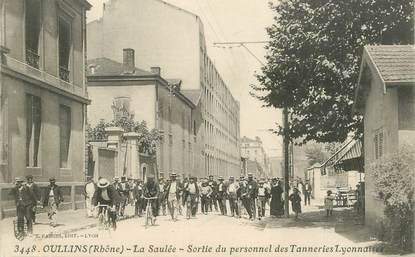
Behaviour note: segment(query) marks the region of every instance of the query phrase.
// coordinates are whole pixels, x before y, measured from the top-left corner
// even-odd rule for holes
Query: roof
[[[382,45],[374,46],[370,45],[365,47],[365,51],[367,52],[369,57],[373,63],[380,76],[385,83],[389,83],[410,82],[415,83],[415,45]]]
[[[345,161],[356,159],[362,159],[362,142],[359,140],[351,139],[345,143],[331,156],[320,166],[324,169],[323,170],[324,174],[327,167],[333,167],[336,169],[334,170],[342,169],[342,163]]]
[[[137,68],[135,68],[134,74],[130,73],[124,73],[124,71],[123,64],[107,58],[103,57],[102,58],[98,58],[90,60],[87,61],[87,76],[118,76],[122,75],[129,76],[135,75],[133,76],[153,76],[154,74],[150,72]],[[96,67],[93,69],[92,71],[92,67]]]
[[[201,91],[198,89],[195,89],[191,90],[181,90],[181,93],[187,98],[195,105],[197,105],[198,104],[201,97]]]
[[[124,73],[123,64],[107,58],[102,57],[87,61],[87,76],[91,78],[92,77],[95,79],[102,77],[105,79],[112,76],[119,78],[120,76],[124,76],[128,79],[136,79],[140,78],[149,79],[153,79],[161,81],[161,84],[167,88],[169,84],[170,85],[175,86],[182,84],[180,79],[164,79],[158,74],[156,74],[137,68],[136,67],[134,73]],[[179,89],[175,95],[181,99],[193,108],[197,105],[190,99]]]
[[[386,94],[386,87],[397,86],[415,86],[415,45],[369,45],[364,47],[359,76],[354,99],[353,112],[362,112],[365,106],[366,96],[370,86],[370,80],[373,75],[378,76],[382,83],[383,90]]]

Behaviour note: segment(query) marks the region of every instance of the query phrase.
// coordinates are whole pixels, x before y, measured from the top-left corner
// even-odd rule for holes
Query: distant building
[[[283,178],[284,176],[283,162],[283,158],[281,157],[269,157],[271,174],[271,177],[276,177]]]
[[[271,176],[270,169],[270,165],[269,160],[263,146],[262,141],[259,137],[252,139],[245,136],[241,138],[241,156],[248,160],[248,173],[256,174],[257,177],[267,177]]]
[[[202,22],[198,16],[192,13],[160,0],[111,0],[104,5],[103,18],[88,24],[88,59],[93,59],[105,57],[115,61],[122,62],[121,49],[130,47],[135,49],[136,64],[145,69],[157,66],[162,67],[161,76],[169,78],[180,78],[183,95],[189,90],[198,90],[189,94],[194,104],[200,107],[203,121],[201,136],[203,141],[203,146],[200,152],[194,152],[204,163],[201,173],[205,176],[210,174],[218,176],[239,175],[241,170],[240,163],[239,141],[240,133],[240,111],[239,102],[235,100],[207,53]]]
[[[62,204],[63,208],[79,207],[83,204],[75,201],[75,196],[82,198],[77,192],[82,192],[82,184],[85,179],[85,121],[86,107],[89,102],[85,80],[85,28],[86,12],[91,6],[87,1],[81,0],[55,1],[27,0],[13,0],[0,3],[0,22],[1,26],[0,39],[0,93],[1,97],[0,122],[0,217],[4,214],[16,213],[11,200],[2,205],[2,201],[7,199],[5,190],[13,185],[15,177],[23,177],[30,174],[43,186],[52,175],[64,189],[66,201]]]
[[[134,49],[123,49],[124,63],[119,63],[107,58],[97,58],[88,61],[88,85],[90,89],[89,93],[92,103],[88,108],[88,118],[93,127],[101,118],[110,121],[118,116],[127,115],[138,121],[146,121],[149,129],[156,129],[164,136],[157,149],[157,175],[166,176],[171,172],[175,172],[184,176],[193,175],[198,177],[203,176],[203,164],[199,154],[202,150],[203,144],[201,136],[202,124],[200,109],[180,90],[180,79],[169,80],[161,77],[159,67],[154,67],[148,72],[135,67]],[[133,176],[145,179],[146,172],[156,172],[149,170],[145,163],[141,163],[137,174],[132,174]],[[190,90],[185,93],[190,94]]]
[[[355,94],[355,98],[354,111],[364,115],[364,164],[367,166],[388,155],[397,153],[400,147],[405,144],[413,144],[415,141],[415,49],[413,45],[404,45],[400,46],[396,45],[381,45],[379,46],[367,46],[364,48],[358,84]],[[374,179],[367,173],[365,182],[366,224],[375,228],[378,217],[382,217],[384,208],[383,200],[379,198],[374,185]]]

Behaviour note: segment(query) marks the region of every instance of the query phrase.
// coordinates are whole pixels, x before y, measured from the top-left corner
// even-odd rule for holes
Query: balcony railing
[[[30,49],[26,49],[26,63],[31,66],[37,69],[39,69],[39,63],[40,57],[37,53],[36,51]]]
[[[59,75],[60,79],[65,80],[63,81],[69,82],[69,78],[70,72],[66,67],[60,66],[59,69]]]

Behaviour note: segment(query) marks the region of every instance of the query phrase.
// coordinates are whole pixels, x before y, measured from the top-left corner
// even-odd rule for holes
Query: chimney
[[[160,77],[161,69],[160,67],[152,67],[150,68],[151,72],[152,73],[156,75],[159,75]]]
[[[125,48],[124,50],[123,48],[123,72],[126,73],[134,73],[135,69],[135,54],[134,49],[129,48]]]

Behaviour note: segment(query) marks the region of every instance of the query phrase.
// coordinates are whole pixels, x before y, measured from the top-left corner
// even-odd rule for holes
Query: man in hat
[[[49,180],[50,184],[48,185],[44,191],[43,205],[44,207],[48,207],[48,218],[51,226],[55,227],[56,225],[56,217],[58,210],[59,204],[64,201],[62,193],[59,186],[57,184],[56,186],[56,181],[54,177],[51,177]]]
[[[230,176],[229,179],[229,184],[227,188],[227,193],[229,200],[230,209],[232,217],[238,217],[239,215],[237,195],[237,190],[238,192],[239,185],[235,180],[233,176]]]
[[[117,214],[115,208],[115,207],[118,203],[122,201],[122,199],[118,192],[114,187],[113,185],[110,185],[110,183],[107,179],[103,178],[102,178],[98,180],[97,188],[94,194],[92,203],[96,206],[101,205],[108,205],[107,210],[110,218],[112,222],[113,228],[115,230],[117,226],[116,223]],[[98,215],[103,211],[105,207],[104,208],[103,206],[98,208]]]
[[[226,185],[224,182],[223,176],[218,178],[219,182],[217,188],[217,198],[219,205],[220,210],[222,215],[227,215],[226,203],[227,193],[226,195],[227,189]]]
[[[209,200],[213,191],[212,192],[212,188],[208,185],[208,181],[207,180],[203,180],[201,185],[200,188],[201,206],[202,215],[203,214],[207,215],[208,210]]]
[[[124,216],[124,213],[126,205],[128,201],[129,194],[130,188],[128,183],[126,179],[126,175],[121,177],[121,181],[122,182],[118,183],[117,188],[116,188],[120,195],[122,199],[122,200],[117,206],[117,212],[120,216]]]
[[[197,199],[199,196],[199,188],[196,182],[196,178],[194,177],[190,177],[189,180],[188,184],[185,186],[184,191],[183,197],[185,198],[187,208],[191,208],[189,213],[189,209],[187,209],[187,211],[186,215],[189,220],[191,214],[194,218],[195,217],[197,210]]]
[[[141,182],[139,179],[135,179],[135,184],[132,191],[132,197],[134,202],[135,212],[135,216],[141,217],[142,215],[143,207],[142,209],[143,203],[143,190]]]
[[[144,186],[144,191],[143,193],[145,198],[158,198],[159,194],[159,186],[155,179],[154,175],[150,174],[147,177],[147,181]],[[159,210],[158,201],[157,199],[152,199],[154,200],[149,200],[148,199],[147,204],[152,203],[152,210],[153,220],[154,224],[156,222],[156,218],[158,215]]]
[[[256,205],[255,200],[257,197],[257,184],[253,177],[253,175],[252,173],[248,173],[248,177],[247,184],[248,192],[250,201],[251,211],[253,215],[253,219],[256,219]]]
[[[209,210],[212,211],[212,204],[214,207],[216,212],[217,210],[218,212],[217,199],[217,182],[213,180],[213,175],[209,175],[208,184],[212,189],[212,193],[210,199],[209,206]]]
[[[256,196],[257,194],[258,206],[258,219],[261,220],[261,218],[265,216],[265,208],[267,200],[269,196],[269,194],[268,189],[264,186],[265,182],[265,180],[263,179],[261,179],[258,184],[257,191]]]
[[[311,185],[309,184],[309,180],[306,180],[305,184],[303,186],[303,191],[302,189],[304,196],[304,205],[307,205],[307,201],[309,206],[310,205],[310,201],[311,197],[312,189]]]
[[[37,184],[33,182],[33,176],[31,175],[27,175],[26,177],[26,181],[27,181],[26,185],[33,193],[35,195],[36,201],[33,202],[31,208],[32,219],[32,223],[35,224],[36,222],[36,208],[38,203],[40,203],[41,195],[41,191]]]
[[[87,181],[85,185],[84,186],[84,192],[86,204],[87,217],[93,217],[94,213],[94,206],[92,203],[92,199],[96,190],[96,185],[92,178],[92,176],[87,176],[86,179]]]
[[[17,185],[10,191],[9,195],[13,196],[16,205],[17,219],[17,227],[19,236],[23,236],[24,230],[24,222],[26,218],[27,230],[30,235],[32,232],[32,206],[33,202],[36,202],[36,197],[32,190],[31,190],[25,185],[23,183],[24,180],[19,177],[15,179]]]
[[[177,221],[177,216],[179,211],[180,201],[181,193],[182,195],[183,185],[178,181],[177,180],[177,174],[175,173],[171,173],[170,177],[170,181],[167,182],[165,186],[165,196],[167,203],[168,209],[173,221]]]
[[[117,176],[116,175],[113,179],[113,184],[112,182],[113,187],[117,190],[118,189],[119,181],[119,177]]]

